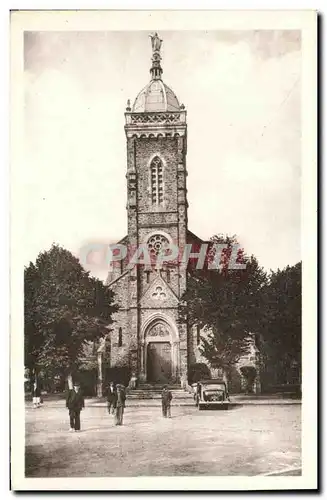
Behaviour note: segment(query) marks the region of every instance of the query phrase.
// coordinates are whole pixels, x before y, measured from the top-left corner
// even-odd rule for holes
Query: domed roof
[[[138,95],[133,106],[133,112],[161,112],[178,111],[180,107],[177,97],[171,89],[160,79],[152,79],[141,91]]]

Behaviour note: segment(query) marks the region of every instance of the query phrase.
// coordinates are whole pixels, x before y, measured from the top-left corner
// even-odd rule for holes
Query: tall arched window
[[[118,347],[122,347],[122,329],[123,328],[119,327],[118,338]]]
[[[151,196],[152,204],[159,205],[163,205],[163,167],[162,162],[158,156],[155,156],[152,161],[150,166],[151,174]]]

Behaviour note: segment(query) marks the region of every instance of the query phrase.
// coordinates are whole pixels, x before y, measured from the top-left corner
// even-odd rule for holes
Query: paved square
[[[126,407],[123,427],[114,426],[113,417],[109,416],[105,407],[87,406],[81,415],[82,429],[81,433],[68,433],[69,423],[68,413],[62,401],[45,403],[43,407],[36,410],[26,407],[26,477],[84,477],[107,476],[180,475],[255,475],[301,467],[301,405],[244,406],[226,411],[200,411],[191,407],[172,407],[172,419],[162,419],[160,407]]]

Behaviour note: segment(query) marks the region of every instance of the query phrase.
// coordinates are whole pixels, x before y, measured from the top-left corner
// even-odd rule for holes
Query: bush
[[[105,374],[105,384],[108,385],[111,381],[115,383],[116,384],[120,383],[127,387],[129,383],[131,375],[131,371],[129,367],[127,366],[118,366],[114,367],[111,367],[106,369]]]
[[[211,379],[211,373],[209,367],[204,363],[195,363],[190,365],[188,372],[188,383],[191,384],[198,382],[200,380],[207,379]]]

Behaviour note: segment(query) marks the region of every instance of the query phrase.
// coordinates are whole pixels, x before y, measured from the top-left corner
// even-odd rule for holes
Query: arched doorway
[[[165,384],[170,382],[172,373],[171,350],[171,344],[168,342],[154,341],[156,342],[149,342],[147,345],[147,380],[151,383],[161,383]]]
[[[162,318],[155,318],[150,322],[145,330],[144,341],[144,372],[148,383],[157,384],[164,384],[176,381],[178,369],[178,360],[179,344],[176,340],[176,335],[171,325]]]

